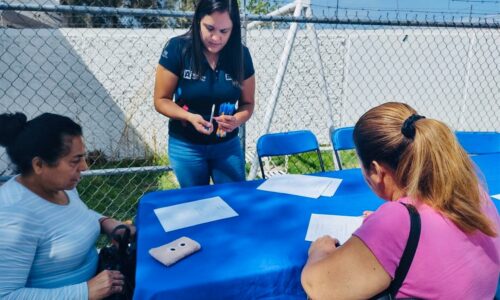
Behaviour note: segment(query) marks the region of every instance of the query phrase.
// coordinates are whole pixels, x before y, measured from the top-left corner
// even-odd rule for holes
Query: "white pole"
[[[319,45],[317,33],[315,29],[315,24],[311,23],[307,23],[307,27],[309,34],[312,38],[313,50],[313,59],[319,71],[320,75],[320,83],[324,98],[326,101],[329,117],[327,121],[327,128],[330,129],[333,125],[333,112],[332,108],[333,104],[331,103],[328,91],[328,85],[325,74],[322,62],[321,53]],[[306,9],[306,17],[313,17],[312,9],[310,5]],[[337,163],[335,158],[334,160],[334,164],[336,168],[338,168]]]
[[[246,0],[242,0],[243,8],[243,13],[241,33],[242,37],[242,42],[246,47],[247,41],[247,22],[246,15],[247,17],[246,4]],[[244,123],[240,128],[240,132],[239,132],[242,150],[243,152],[243,158],[245,161],[246,153],[246,123]]]
[[[283,80],[287,67],[292,50],[293,45],[298,27],[298,23],[292,23],[288,32],[287,38],[283,52],[281,58],[278,69],[277,75],[276,75],[269,103],[267,107],[266,112],[264,119],[264,129],[262,134],[268,133],[272,120],[283,81]],[[256,153],[252,162],[251,168],[249,174],[249,179],[251,180],[255,178],[257,170],[258,164],[258,157]],[[302,12],[302,0],[296,0],[295,3],[296,5],[293,17],[299,17]]]
[[[267,14],[265,15],[268,16],[279,16],[295,10],[296,4],[297,3],[293,2],[281,7],[278,9]],[[247,29],[251,29],[265,23],[266,22],[260,21],[255,21],[248,23]]]

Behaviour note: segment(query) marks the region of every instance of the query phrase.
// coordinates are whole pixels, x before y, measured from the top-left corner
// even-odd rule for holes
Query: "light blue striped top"
[[[66,191],[69,199],[69,205],[57,205],[41,198],[12,178],[0,188],[0,299],[88,299],[88,289],[86,281],[95,275],[97,264],[97,252],[95,246],[100,230],[98,221],[101,215],[91,210],[81,201],[76,190]]]

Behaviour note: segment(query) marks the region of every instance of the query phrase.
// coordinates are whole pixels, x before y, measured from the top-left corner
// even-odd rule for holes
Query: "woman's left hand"
[[[136,231],[136,227],[130,222],[132,221],[126,221],[122,223],[119,225],[124,225],[129,228],[130,232],[130,237],[133,238],[135,237]],[[125,231],[125,229],[120,229],[116,231],[116,233],[123,237],[123,235]]]
[[[133,225],[131,221],[126,221],[122,223],[119,225],[124,225],[129,228],[130,232],[130,240],[134,240],[135,238],[136,231],[136,227]],[[125,231],[124,229],[120,229],[116,231],[116,234],[120,235],[123,239],[123,233],[124,235]],[[111,241],[116,247],[120,247],[119,246],[118,242],[113,239]]]
[[[124,221],[123,224],[127,226],[130,230],[131,234],[131,237],[134,237],[136,233],[136,228],[134,224],[133,224],[131,220],[126,220],[128,221]]]
[[[218,124],[218,128],[226,132],[231,132],[235,129],[241,125],[241,124],[235,116],[231,115],[221,115],[223,116],[214,117],[214,120],[216,120]]]
[[[133,222],[129,220],[122,222],[112,218],[104,217],[103,218],[100,222],[101,226],[101,231],[106,234],[111,235],[111,234],[116,227],[120,225],[124,225],[128,227],[130,230],[131,236],[134,237],[136,233],[136,227],[131,223]]]
[[[366,210],[368,211],[363,211],[363,216],[362,214],[363,218],[366,218],[372,214],[373,214],[374,211],[370,211]]]

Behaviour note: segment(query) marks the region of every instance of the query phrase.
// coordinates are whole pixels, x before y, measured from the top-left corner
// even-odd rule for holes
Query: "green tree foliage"
[[[67,25],[71,27],[111,28],[124,27],[132,28],[135,27],[143,28],[160,27],[161,23],[158,17],[133,17],[127,16],[93,15],[72,14],[67,17]],[[142,8],[157,8],[157,0],[61,0],[61,5],[77,5],[86,6],[109,7]]]
[[[191,22],[190,18],[147,17],[118,16],[100,15],[91,15],[71,14],[66,18],[67,22],[66,26],[74,27],[121,28],[157,28],[161,27],[174,28],[188,28]],[[164,9],[178,11],[193,11],[197,0],[61,0],[61,5],[78,5],[87,6],[110,7],[145,8],[150,9]],[[246,12],[252,14],[266,14],[278,8],[277,0],[246,0]],[[238,0],[241,9],[243,1],[244,0]]]
[[[246,6],[247,12],[254,14],[266,14],[277,9],[280,6],[275,2],[277,1],[267,0],[269,1],[261,0],[247,0]],[[239,1],[241,5],[241,0]]]

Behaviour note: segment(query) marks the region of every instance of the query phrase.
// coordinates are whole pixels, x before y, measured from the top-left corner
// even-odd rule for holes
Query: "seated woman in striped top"
[[[70,119],[59,115],[45,113],[29,121],[23,113],[0,114],[0,145],[5,147],[8,155],[20,174],[11,179],[0,187],[0,258],[0,299],[101,299],[122,290],[123,276],[120,272],[107,270],[95,275],[98,258],[95,244],[100,232],[109,234],[120,222],[102,215],[88,208],[81,200],[75,188],[79,181],[82,171],[86,170],[85,151],[81,127]],[[134,234],[135,228],[130,226]]]

